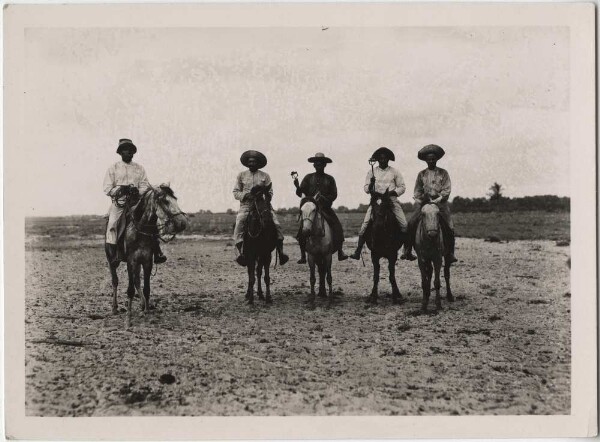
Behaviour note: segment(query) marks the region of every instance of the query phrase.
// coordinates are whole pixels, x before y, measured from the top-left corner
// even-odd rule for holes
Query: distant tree
[[[496,182],[494,182],[494,184],[490,186],[488,195],[490,200],[493,201],[500,201],[503,197],[502,193],[503,189],[502,185]]]
[[[236,214],[236,211],[232,210],[234,209],[229,208],[226,210],[226,214],[231,215]]]
[[[340,206],[337,208],[337,212],[340,213],[348,213],[349,211],[348,207],[344,206]]]

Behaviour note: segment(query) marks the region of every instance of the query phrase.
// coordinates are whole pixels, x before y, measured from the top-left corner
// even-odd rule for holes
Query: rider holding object
[[[368,194],[377,193],[383,194],[388,191],[392,205],[394,215],[399,225],[402,232],[407,232],[407,222],[398,197],[402,195],[405,191],[405,184],[402,176],[398,170],[388,165],[390,161],[395,161],[395,157],[392,151],[384,146],[375,151],[371,157],[371,162],[376,161],[380,164],[368,173],[365,181],[364,190]],[[350,257],[356,260],[360,259],[361,252],[365,242],[364,234],[371,220],[371,207],[370,204],[360,229],[357,248]]]
[[[106,233],[106,243],[111,251],[111,255],[118,259],[117,244],[124,231],[125,223],[123,216],[126,207],[120,202],[129,197],[137,198],[140,193],[144,193],[150,186],[144,167],[132,161],[134,155],[137,151],[137,148],[130,139],[120,139],[118,147],[116,152],[121,156],[122,160],[113,164],[106,172],[103,184],[104,193],[113,200],[108,212],[108,221]],[[167,259],[160,249],[159,239],[155,238],[153,246],[154,260],[157,264],[164,263]]]

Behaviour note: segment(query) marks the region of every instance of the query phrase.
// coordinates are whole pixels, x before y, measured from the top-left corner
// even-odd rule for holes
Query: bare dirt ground
[[[400,306],[390,304],[386,265],[382,267],[381,298],[379,306],[365,307],[364,298],[371,289],[372,267],[367,253],[364,268],[361,262],[334,262],[335,305],[328,311],[321,302],[313,312],[305,304],[309,290],[308,267],[296,264],[299,248],[290,242],[291,262],[272,271],[273,306],[244,304],[247,271],[233,263],[234,249],[229,240],[192,239],[183,237],[164,247],[169,259],[152,279],[151,301],[157,308],[143,318],[136,298],[132,330],[124,331],[126,276],[125,266],[120,266],[120,315],[111,315],[110,279],[100,239],[71,239],[61,243],[52,238],[30,237],[26,247],[26,411],[28,415],[60,416],[157,415],[379,415],[562,414],[570,413],[570,309],[568,247],[557,247],[553,241],[522,241],[492,244],[479,239],[458,238],[457,252],[460,262],[453,266],[452,285],[457,302],[445,306],[439,314],[418,315],[421,300],[420,277],[416,263],[397,263],[398,286],[408,301]],[[348,253],[355,243],[346,243]]]

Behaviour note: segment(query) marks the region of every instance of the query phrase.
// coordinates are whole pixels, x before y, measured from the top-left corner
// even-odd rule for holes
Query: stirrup
[[[284,253],[282,252],[278,252],[279,254],[279,264],[282,265],[283,265],[289,261],[289,257]]]

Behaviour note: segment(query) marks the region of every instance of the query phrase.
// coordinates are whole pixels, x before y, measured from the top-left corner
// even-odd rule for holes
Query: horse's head
[[[387,189],[385,193],[372,193],[370,204],[374,222],[375,223],[385,220],[387,213],[391,213],[392,209],[392,203]]]
[[[188,220],[187,216],[180,208],[174,193],[172,189],[167,184],[162,184],[152,190],[152,196],[153,204],[158,221],[158,225],[161,226],[161,234],[174,235],[181,232],[187,228],[188,224]]]
[[[302,227],[302,235],[309,236],[313,228],[317,211],[317,207],[315,202],[311,200],[307,200],[301,205]]]
[[[425,204],[421,210],[423,227],[426,233],[430,238],[434,238],[438,235],[440,227],[439,216],[439,209],[437,205],[433,204]]]

